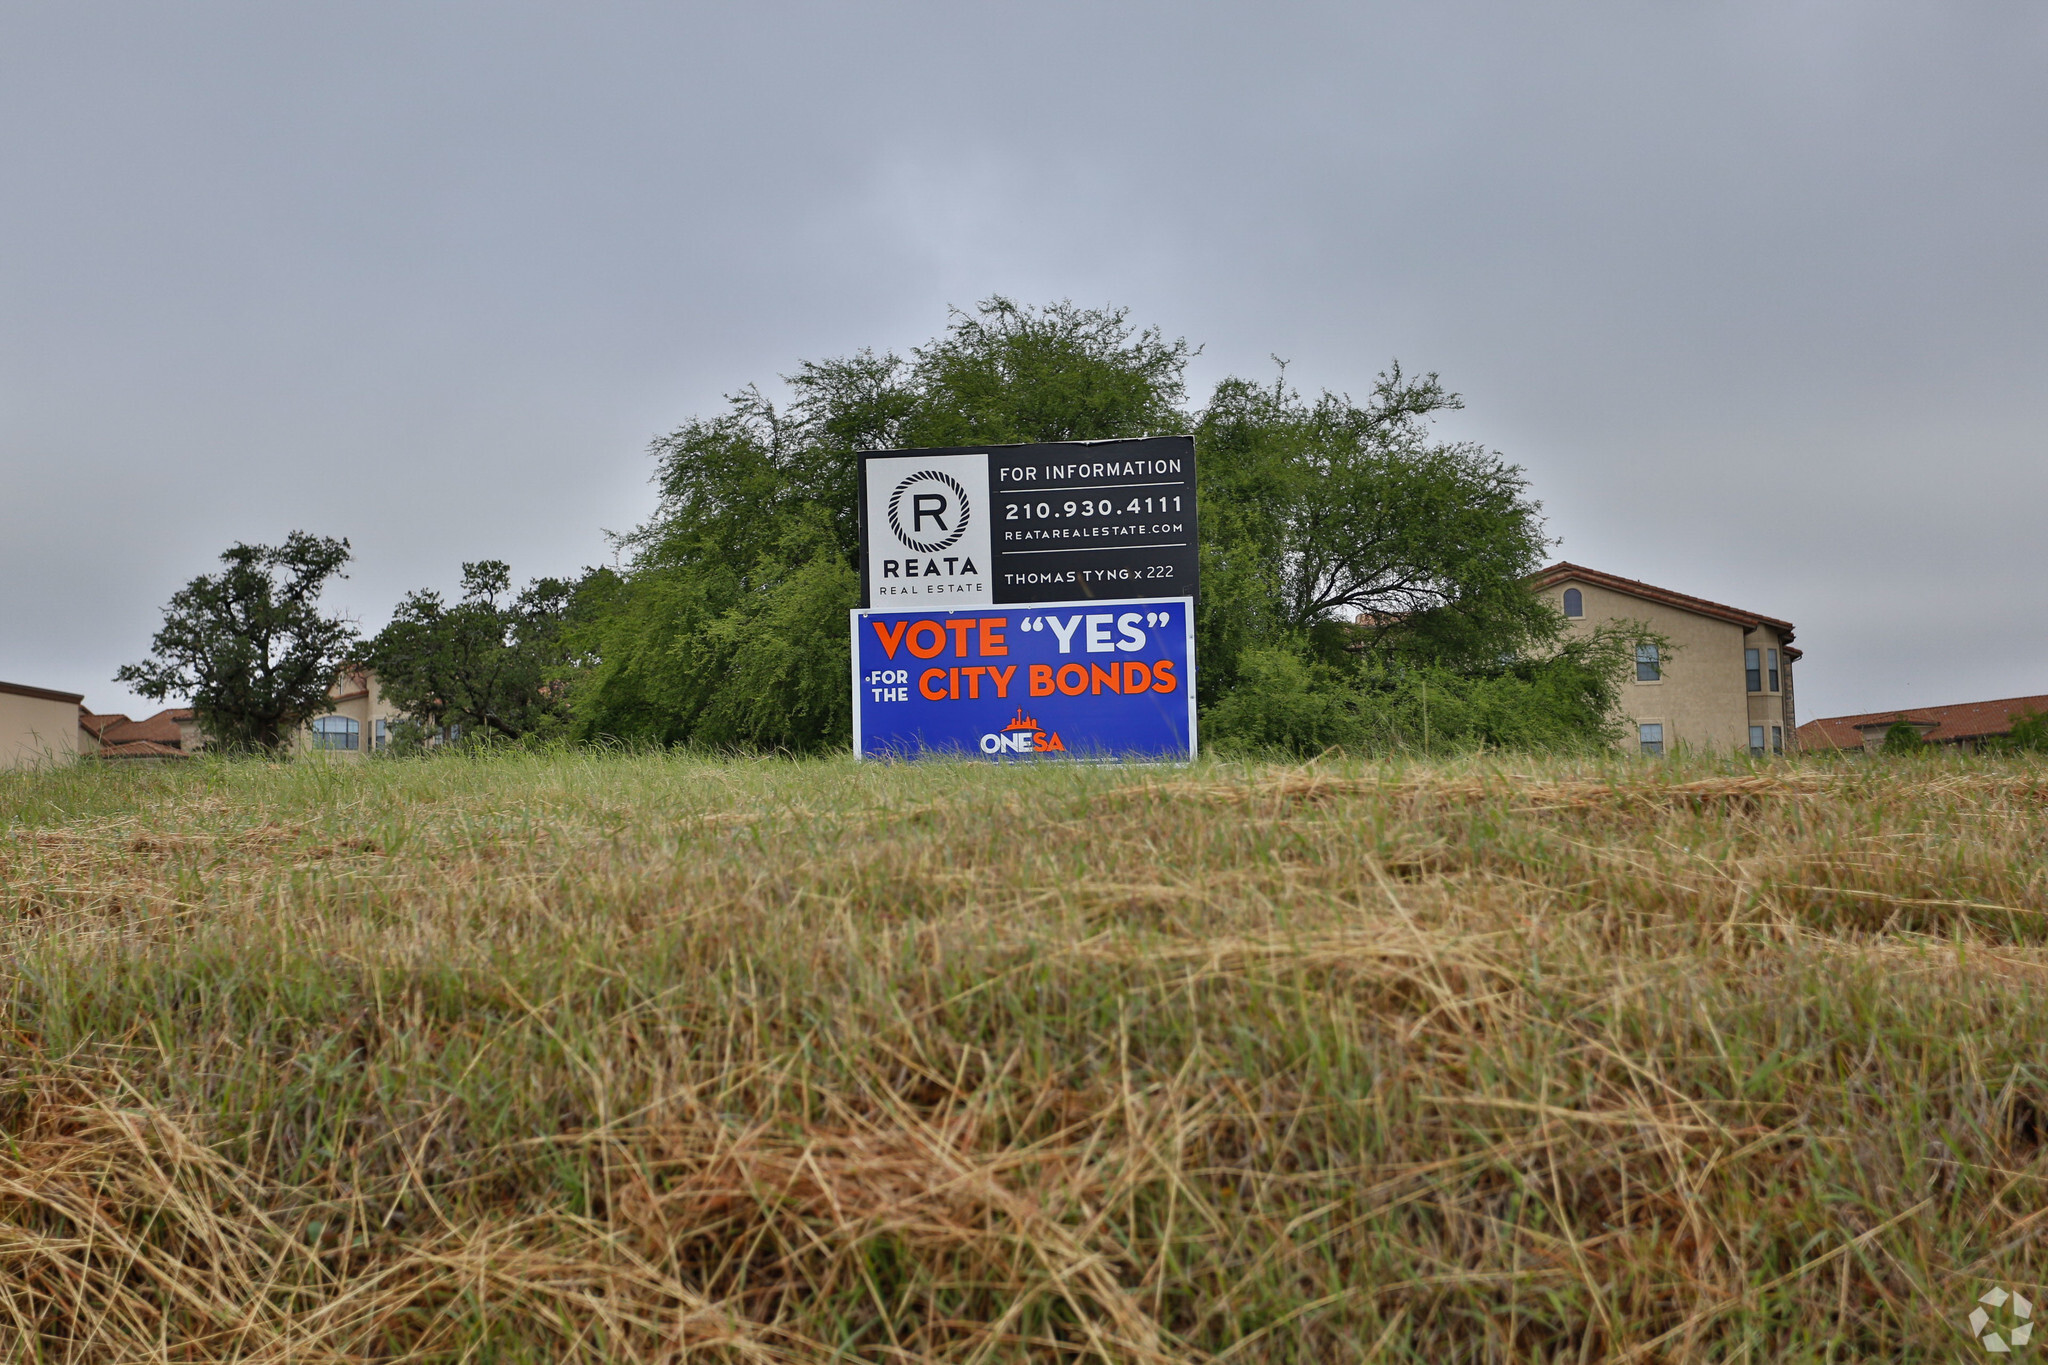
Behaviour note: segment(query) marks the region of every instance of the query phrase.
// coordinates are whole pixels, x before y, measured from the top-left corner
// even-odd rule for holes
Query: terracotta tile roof
[[[1790,622],[1718,603],[1566,562],[1558,562],[1539,571],[1527,581],[1533,588],[1545,588],[1573,580],[1740,625],[1747,631],[1761,625],[1774,627],[1788,645],[1792,639],[1794,628]],[[1787,649],[1787,653],[1797,658],[1797,652]]]
[[[1955,742],[2007,733],[2015,716],[2031,712],[2048,713],[2048,694],[1959,704],[1899,709],[1811,720],[1797,728],[1802,748],[1860,749],[1864,740],[1858,726],[1888,724],[1899,719],[1935,726],[1924,735],[1931,742]]]
[[[106,731],[112,726],[132,723],[125,714],[115,714],[97,715],[81,708],[79,720],[80,726],[97,739],[104,741]]]
[[[136,741],[143,741],[179,747],[183,738],[178,724],[180,717],[189,719],[192,713],[188,708],[165,709],[144,720],[136,721],[121,717],[118,722],[98,732],[103,744],[123,744]]]
[[[146,740],[135,740],[127,742],[103,745],[97,757],[110,760],[157,759],[186,760],[192,757],[179,748]]]

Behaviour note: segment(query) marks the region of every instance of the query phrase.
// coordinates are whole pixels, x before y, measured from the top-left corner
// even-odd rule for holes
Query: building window
[[[1768,664],[1768,691],[1775,693],[1780,691],[1779,651],[1775,649],[1767,650]]]
[[[374,749],[381,750],[387,748],[390,742],[390,734],[389,723],[387,719],[380,718],[374,722]]]
[[[1661,680],[1661,672],[1659,646],[1655,644],[1639,644],[1636,649],[1636,674],[1639,682],[1655,682]]]
[[[312,748],[326,750],[357,751],[360,731],[359,722],[351,718],[333,715],[326,715],[312,719]]]
[[[1783,755],[1783,726],[1771,726],[1771,733],[1772,751],[1774,755]]]
[[[1660,723],[1642,723],[1639,727],[1639,740],[1641,752],[1647,755],[1661,755],[1664,751],[1664,726]]]
[[[1750,725],[1749,730],[1749,752],[1752,757],[1761,757],[1765,755],[1766,727],[1761,725]]]
[[[1745,649],[1746,690],[1753,693],[1762,691],[1762,674],[1760,664],[1760,649]]]
[[[1568,618],[1577,619],[1584,618],[1583,599],[1581,591],[1576,588],[1566,588],[1563,598],[1564,613]]]

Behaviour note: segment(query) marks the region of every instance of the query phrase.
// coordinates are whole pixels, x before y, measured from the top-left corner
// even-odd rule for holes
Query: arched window
[[[1584,616],[1582,592],[1577,588],[1566,588],[1563,596],[1564,612],[1568,618],[1578,619]]]
[[[360,728],[358,721],[352,718],[334,715],[324,715],[314,718],[311,723],[312,737],[312,747],[316,749],[353,751],[358,748]]]

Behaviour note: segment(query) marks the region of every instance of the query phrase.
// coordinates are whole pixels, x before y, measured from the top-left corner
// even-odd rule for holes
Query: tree
[[[2011,716],[2011,729],[1995,747],[2014,752],[2048,752],[2048,712],[2027,711]]]
[[[1124,310],[1082,308],[1066,302],[1033,309],[999,297],[952,317],[944,334],[906,356],[864,350],[846,358],[802,363],[786,379],[792,399],[780,408],[752,386],[731,397],[723,414],[688,422],[653,444],[661,502],[654,518],[620,541],[632,560],[623,573],[592,577],[579,593],[573,644],[594,661],[575,694],[580,734],[803,751],[845,744],[851,735],[846,612],[858,602],[856,452],[861,449],[1154,435],[1186,431],[1180,378],[1191,348],[1129,325]]]
[[[1397,365],[1378,377],[1365,404],[1328,391],[1310,403],[1279,378],[1265,386],[1234,378],[1220,383],[1197,428],[1201,463],[1205,653],[1212,662],[1229,660],[1235,638],[1311,637],[1325,658],[1363,644],[1368,654],[1393,649],[1455,666],[1490,665],[1556,637],[1560,622],[1523,584],[1548,545],[1522,470],[1478,445],[1432,441],[1428,420],[1464,404],[1435,374],[1409,379]]]
[[[1311,753],[1332,743],[1367,746],[1502,743],[1538,747],[1607,740],[1614,703],[1615,641],[1560,643],[1564,620],[1524,586],[1548,544],[1521,469],[1480,446],[1434,439],[1430,421],[1463,403],[1434,373],[1413,379],[1395,365],[1377,378],[1365,402],[1327,391],[1311,402],[1278,377],[1267,384],[1232,377],[1219,384],[1196,429],[1201,464],[1202,592],[1196,619],[1205,734],[1223,744]]]
[[[1434,374],[1414,379],[1393,366],[1362,403],[1328,391],[1310,402],[1284,383],[1225,379],[1204,409],[1189,410],[1183,379],[1192,347],[1130,323],[1125,310],[1022,306],[998,296],[951,317],[943,334],[905,356],[871,351],[797,366],[782,406],[751,387],[654,443],[661,499],[655,518],[619,541],[631,561],[580,586],[570,635],[589,664],[573,694],[579,734],[809,751],[844,744],[851,734],[846,613],[857,601],[856,451],[1196,433],[1201,471],[1202,580],[1196,618],[1204,733],[1259,747],[1399,743],[1427,700],[1462,718],[1436,731],[1455,743],[1575,743],[1608,737],[1614,703],[1613,648],[1561,645],[1562,617],[1523,586],[1548,543],[1521,469],[1482,447],[1434,439],[1430,420],[1463,404]],[[1239,688],[1251,689],[1238,705],[1217,708]]]
[[[472,733],[489,732],[512,739],[561,727],[565,715],[560,678],[567,664],[563,626],[574,588],[556,579],[537,579],[513,597],[509,564],[493,560],[462,564],[462,598],[451,605],[430,589],[408,594],[399,604],[390,623],[356,651],[353,661],[375,672],[384,693],[413,722],[429,730],[457,724]]]
[[[1544,651],[1514,657],[1491,667],[1456,669],[1394,657],[1332,664],[1284,641],[1254,645],[1237,661],[1237,680],[1202,716],[1206,744],[1224,752],[1282,752],[1308,757],[1334,746],[1361,753],[1398,749],[1440,753],[1485,748],[1593,751],[1622,737],[1618,703],[1626,680],[1633,677],[1636,646],[1644,641],[1666,642],[1638,622],[1608,622],[1588,634],[1566,637]]]
[[[114,679],[159,702],[172,695],[188,698],[212,744],[229,749],[277,750],[310,718],[333,709],[328,693],[357,631],[343,618],[322,613],[316,604],[329,578],[338,577],[351,556],[348,541],[293,531],[281,547],[237,543],[222,554],[223,572],[194,578],[167,604],[164,623],[152,640],[153,657],[121,668]]]
[[[1881,744],[1881,752],[1887,754],[1919,754],[1929,747],[1919,728],[1901,716],[1887,728]]]

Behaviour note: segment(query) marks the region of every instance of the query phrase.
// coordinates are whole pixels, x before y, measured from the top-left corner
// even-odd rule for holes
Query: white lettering
[[[1059,640],[1059,653],[1065,654],[1070,652],[1072,638],[1082,619],[1078,616],[1069,617],[1063,624],[1058,618],[1049,616],[1044,618]]]

